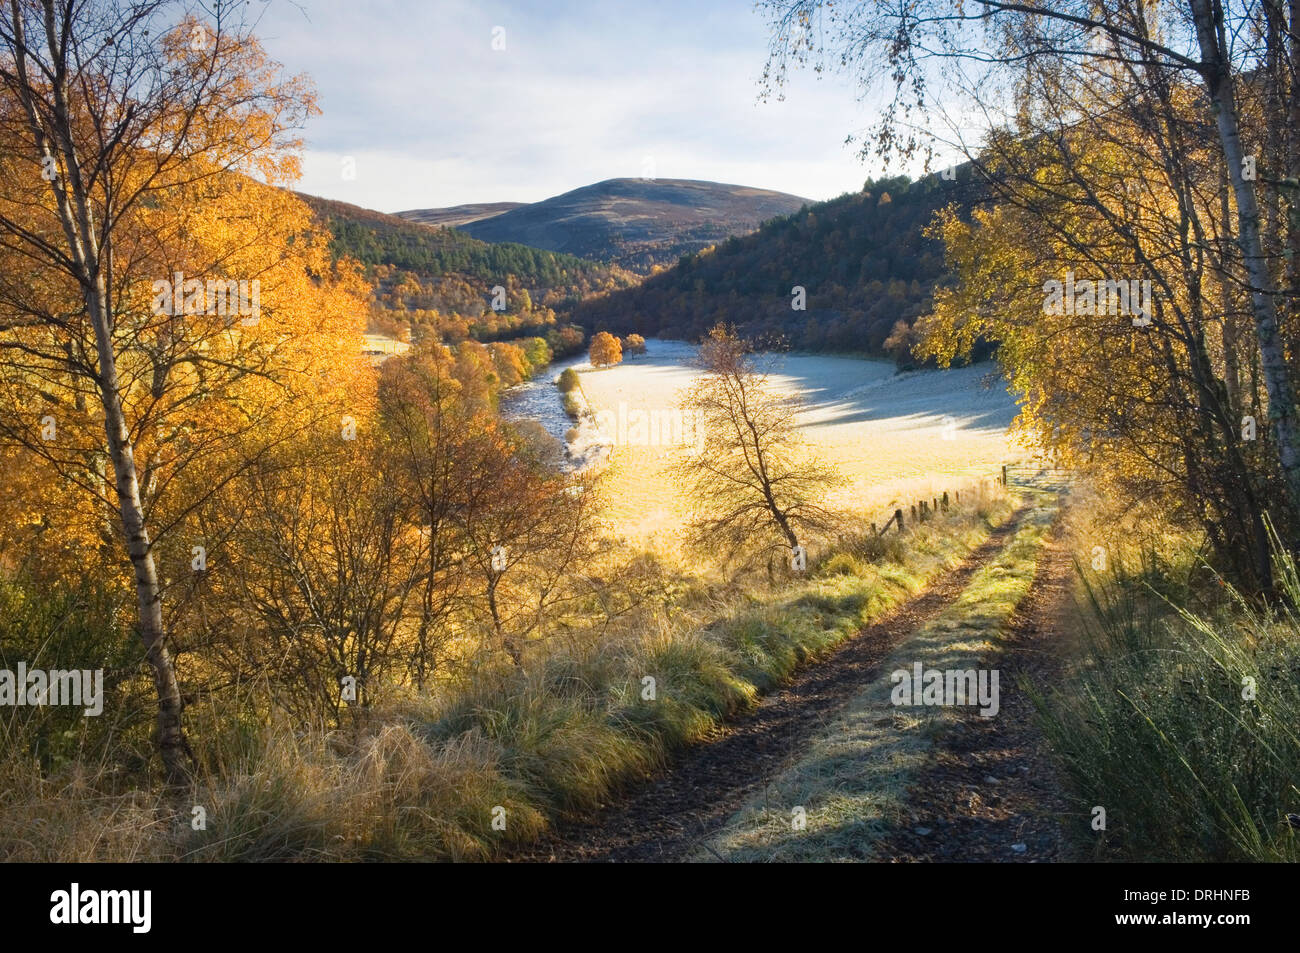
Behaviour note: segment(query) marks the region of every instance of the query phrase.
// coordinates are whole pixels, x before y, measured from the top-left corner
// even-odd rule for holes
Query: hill
[[[449,341],[470,337],[485,342],[535,334],[548,337],[557,353],[569,352],[571,346],[558,346],[553,332],[566,324],[569,313],[583,298],[632,286],[638,277],[614,266],[513,243],[490,244],[450,228],[430,227],[362,207],[299,193],[330,231],[334,254],[351,256],[361,262],[375,287],[375,307],[370,330],[401,337],[434,333]],[[507,289],[505,311],[492,310],[493,287]]]
[[[491,242],[513,242],[616,264],[645,274],[656,264],[666,264],[734,235],[748,233],[769,218],[795,212],[809,201],[797,196],[762,189],[695,180],[622,178],[607,180],[534,203],[460,225],[460,230],[478,239]],[[403,212],[402,216],[415,222],[456,213],[454,208]]]
[[[418,224],[448,227],[455,227],[488,218],[522,207],[525,203],[500,202],[467,204],[444,208],[430,209],[420,209],[397,212],[396,216]]]
[[[798,349],[890,355],[904,365],[910,362],[911,324],[930,308],[933,287],[945,274],[942,246],[923,234],[937,210],[951,203],[967,210],[978,191],[965,167],[951,183],[932,175],[912,183],[906,176],[870,182],[865,189],[765,222],[757,231],[682,257],[674,266],[651,276],[639,286],[584,301],[574,315],[585,328],[694,340],[719,321],[733,322],[744,335],[782,340]],[[793,309],[795,286],[806,290],[806,310]]]

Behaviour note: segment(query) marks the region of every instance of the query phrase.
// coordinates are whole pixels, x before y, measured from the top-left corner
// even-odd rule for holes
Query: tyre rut
[[[1075,569],[1072,553],[1057,540],[1049,540],[1038,564],[1033,585],[1006,632],[999,652],[987,660],[988,667],[1001,669],[1003,687],[999,717],[989,720],[970,714],[937,742],[935,753],[909,791],[910,823],[876,845],[878,859],[899,862],[1057,862],[1075,859],[1062,827],[1071,811],[1060,769],[1039,726],[1036,707],[1023,685],[1034,684],[1041,690],[1063,676],[1066,653],[1064,616],[1070,611],[1070,592]]]

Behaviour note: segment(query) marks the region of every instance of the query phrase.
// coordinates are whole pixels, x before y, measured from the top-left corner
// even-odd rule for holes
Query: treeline
[[[360,261],[375,289],[370,329],[404,339],[501,341],[528,336],[545,336],[558,357],[580,350],[583,340],[565,332],[570,310],[583,298],[632,286],[638,278],[622,269],[572,256],[511,243],[489,244],[450,228],[432,228],[349,204],[302,195],[331,234],[330,249],[335,256]]]
[[[580,353],[584,344],[581,330],[570,326],[550,332],[546,337],[534,336],[484,344],[471,340],[462,340],[454,346],[457,351],[464,352],[477,348],[490,359],[493,377],[493,388],[513,385],[530,379],[542,371],[554,360]]]
[[[933,174],[916,182],[900,176],[867,182],[862,193],[849,194],[764,223],[757,231],[681,258],[675,266],[657,272],[639,286],[582,301],[573,315],[589,331],[606,328],[616,332],[697,340],[718,322],[729,322],[747,337],[782,341],[799,349],[888,355],[905,365],[913,361],[911,325],[931,308],[933,289],[945,274],[942,245],[924,233],[938,210],[952,203],[965,213],[976,190],[968,169],[962,169],[952,182]],[[795,287],[804,289],[804,302],[796,302]]]
[[[544,337],[556,358],[565,357],[581,351],[586,337],[581,328],[568,322],[552,308],[533,303],[532,296],[514,275],[507,276],[484,306],[479,287],[456,275],[434,280],[427,286],[408,273],[403,276],[399,285],[387,293],[379,291],[393,274],[392,265],[379,265],[372,272],[377,299],[369,318],[369,330],[404,340],[436,340],[452,344],[467,340],[483,342],[517,341],[525,337]]]

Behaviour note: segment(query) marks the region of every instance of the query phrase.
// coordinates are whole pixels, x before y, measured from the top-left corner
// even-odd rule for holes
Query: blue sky
[[[533,201],[612,177],[696,178],[746,184],[822,199],[860,188],[864,179],[882,170],[859,160],[844,138],[874,121],[848,78],[797,75],[783,102],[758,103],[758,80],[766,58],[768,24],[749,0],[534,0],[530,3],[439,0],[271,0],[257,30],[270,54],[292,72],[307,72],[316,83],[323,114],[310,121],[301,190],[386,211],[490,201]],[[505,50],[492,50],[493,28],[504,28]],[[343,178],[344,156],[355,160],[355,179]]]

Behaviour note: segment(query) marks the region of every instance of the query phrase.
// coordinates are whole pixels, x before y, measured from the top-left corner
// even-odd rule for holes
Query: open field
[[[821,355],[774,355],[766,361],[773,385],[782,390],[801,393],[809,406],[803,417],[803,433],[813,454],[838,468],[849,482],[835,493],[832,501],[869,519],[883,518],[896,505],[963,487],[999,472],[1000,465],[1019,456],[1006,434],[1016,408],[990,364],[947,371],[920,371],[898,375],[890,362]],[[603,434],[616,445],[605,474],[611,521],[628,537],[670,545],[676,530],[690,514],[666,471],[682,447],[634,444],[630,429],[622,444],[616,431]],[[695,371],[686,364],[694,349],[678,341],[649,341],[648,352],[605,370],[578,364],[582,389],[594,411],[625,418],[637,412],[674,411],[680,391],[692,381]]]

